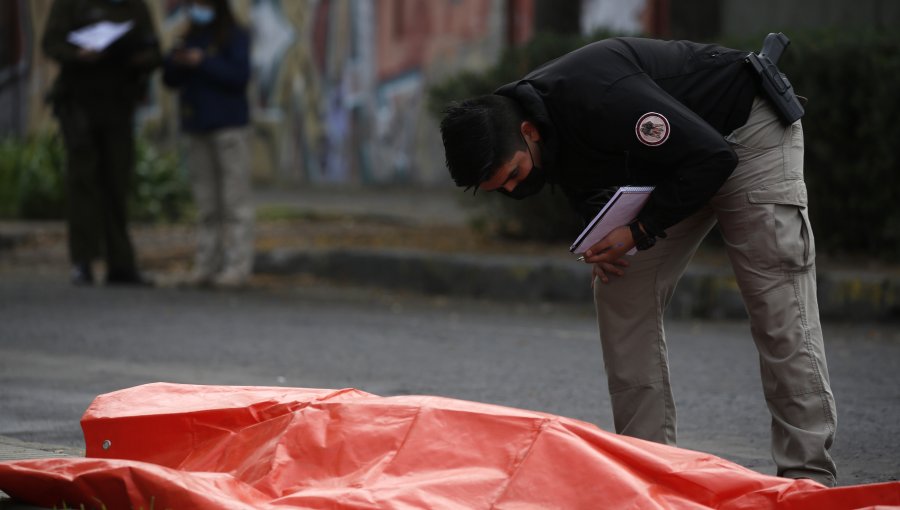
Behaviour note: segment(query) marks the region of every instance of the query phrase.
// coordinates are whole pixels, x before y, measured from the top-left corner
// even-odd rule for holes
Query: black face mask
[[[546,177],[542,168],[533,166],[528,176],[522,181],[518,183],[512,191],[508,191],[503,188],[498,188],[497,191],[505,196],[519,200],[535,195],[543,188],[546,183]]]
[[[542,167],[536,166],[529,146],[526,140],[526,147],[532,160],[532,168],[527,177],[516,185],[512,191],[508,191],[503,188],[498,188],[496,191],[508,197],[519,200],[532,196],[540,192],[546,183],[546,175]]]

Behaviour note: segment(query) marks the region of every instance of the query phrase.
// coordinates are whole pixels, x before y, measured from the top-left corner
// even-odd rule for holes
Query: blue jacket
[[[171,53],[165,58],[163,80],[168,87],[180,89],[180,113],[182,129],[187,132],[200,133],[231,127],[246,126],[249,122],[249,108],[247,96],[247,87],[250,76],[250,47],[249,36],[246,31],[235,28],[227,44],[222,47],[216,47],[212,34],[207,31],[191,36],[184,43],[185,48],[202,48],[205,53],[204,59],[195,69],[178,65],[173,62]]]

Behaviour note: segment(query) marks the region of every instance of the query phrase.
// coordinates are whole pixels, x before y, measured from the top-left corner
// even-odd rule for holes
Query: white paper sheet
[[[82,28],[69,33],[67,39],[71,43],[84,49],[101,52],[132,28],[134,22],[130,20],[118,23],[107,21],[102,21]]]

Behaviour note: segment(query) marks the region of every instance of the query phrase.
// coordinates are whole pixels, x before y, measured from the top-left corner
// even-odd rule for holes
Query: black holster
[[[793,87],[784,73],[780,72],[776,65],[782,54],[791,41],[782,33],[771,33],[765,38],[762,50],[757,54],[752,52],[747,55],[746,62],[750,64],[756,73],[760,75],[763,91],[775,108],[783,122],[791,124],[801,118],[805,112],[804,108],[794,91]]]

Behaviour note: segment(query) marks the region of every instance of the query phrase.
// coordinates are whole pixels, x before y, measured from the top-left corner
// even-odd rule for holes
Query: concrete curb
[[[529,302],[590,302],[592,297],[586,268],[566,258],[543,256],[429,252],[425,250],[381,249],[327,249],[306,251],[281,248],[256,254],[255,269],[258,273],[279,274],[308,274],[330,281],[429,294],[481,299],[506,299]],[[818,270],[818,288],[820,315],[825,320],[856,321],[900,321],[900,272],[825,270]],[[673,318],[717,319],[746,318],[746,313],[731,270],[692,265],[679,284],[668,313]],[[26,240],[35,228],[35,223],[6,223],[0,233],[0,252]],[[56,223],[49,222],[55,228],[64,228]]]
[[[55,445],[49,445],[25,442],[12,438],[4,436],[0,436],[0,462],[12,460],[34,459],[64,457],[83,456],[83,451],[74,448]]]
[[[0,462],[8,461],[65,457],[83,457],[83,452],[75,448],[61,446],[32,443],[20,441],[16,439],[0,435]],[[16,502],[10,499],[4,492],[0,491],[0,510],[38,510],[38,507]]]
[[[255,261],[255,271],[268,274],[308,274],[331,281],[429,294],[481,299],[560,302],[590,302],[593,296],[585,266],[552,257],[504,255],[454,254],[392,249],[342,249],[307,251],[287,249],[276,249],[258,254]],[[879,273],[819,272],[819,305],[822,318],[828,320],[900,320],[900,278]],[[681,319],[734,319],[747,317],[734,277],[728,269],[691,268],[683,277],[669,309],[669,317]]]

